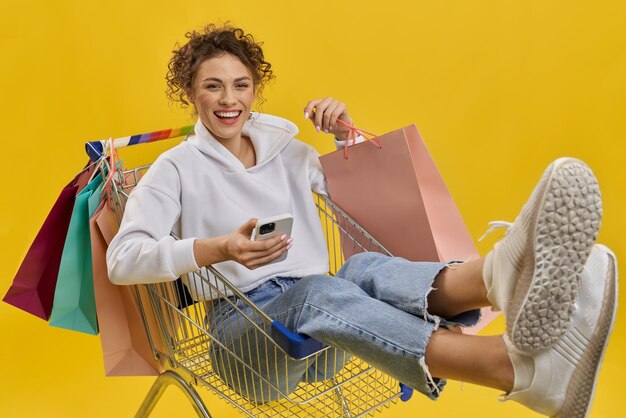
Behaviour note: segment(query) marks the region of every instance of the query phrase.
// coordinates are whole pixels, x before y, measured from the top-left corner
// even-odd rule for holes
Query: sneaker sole
[[[564,405],[560,412],[552,418],[584,418],[588,416],[595,391],[599,372],[609,341],[609,337],[613,330],[616,318],[618,289],[616,257],[608,248],[602,246],[604,251],[610,256],[609,272],[610,276],[604,291],[602,310],[599,316],[597,329],[591,339],[589,344],[574,371],[569,385],[566,392]]]
[[[509,311],[508,318],[515,318],[509,328],[509,336],[513,344],[520,350],[531,353],[551,347],[564,335],[570,322],[580,282],[581,272],[594,244],[599,228],[602,209],[600,193],[596,178],[590,169],[578,159],[564,158],[555,161],[540,182],[535,192],[540,200],[529,220],[531,234],[530,241],[534,246],[529,246],[520,269],[521,273]]]

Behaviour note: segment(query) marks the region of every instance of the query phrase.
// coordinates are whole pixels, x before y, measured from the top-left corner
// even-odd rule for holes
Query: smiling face
[[[199,65],[192,84],[192,88],[188,95],[205,127],[221,142],[227,142],[240,139],[244,122],[248,119],[255,96],[255,89],[251,71],[236,57],[227,52],[219,56],[205,60]]]

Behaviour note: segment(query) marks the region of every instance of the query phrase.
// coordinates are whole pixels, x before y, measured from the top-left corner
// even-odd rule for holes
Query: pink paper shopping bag
[[[136,300],[134,286],[117,286],[111,283],[108,276],[106,262],[106,251],[109,244],[119,229],[119,224],[116,216],[105,197],[90,220],[94,289],[96,300],[96,307],[106,376],[154,376],[160,374],[160,365],[153,355],[141,312]]]
[[[365,142],[350,146],[348,151],[341,150],[319,157],[326,177],[331,199],[395,256],[399,256],[414,261],[461,261],[478,257],[478,252],[458,210],[415,125],[411,125],[377,137],[376,141],[381,147]],[[480,324],[469,331],[476,332],[492,320],[496,315],[485,308]],[[344,254],[347,258],[354,253],[352,249],[344,249]]]

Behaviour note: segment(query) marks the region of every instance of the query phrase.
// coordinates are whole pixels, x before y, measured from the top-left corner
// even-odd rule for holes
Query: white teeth
[[[223,118],[228,118],[235,117],[239,116],[241,112],[215,112],[216,116]]]

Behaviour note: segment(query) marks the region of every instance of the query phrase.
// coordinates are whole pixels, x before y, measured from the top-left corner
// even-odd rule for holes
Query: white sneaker
[[[510,394],[502,396],[501,400],[514,400],[537,412],[553,417],[564,418],[583,418],[588,415],[600,368],[616,316],[618,287],[616,257],[609,249],[601,245],[596,244],[583,270],[580,294],[576,302],[571,324],[564,336],[552,348],[533,354],[524,353],[513,346],[507,336],[504,337],[515,372],[514,388]]]
[[[581,161],[570,158],[560,158],[550,165],[514,223],[505,225],[509,227],[505,236],[484,259],[483,276],[488,298],[494,309],[504,311],[507,323],[507,333],[512,343],[522,351],[533,352],[550,347],[560,339],[569,325],[580,281],[580,274],[598,233],[602,211],[600,192],[596,179],[591,170]],[[504,223],[495,223],[496,228]]]

